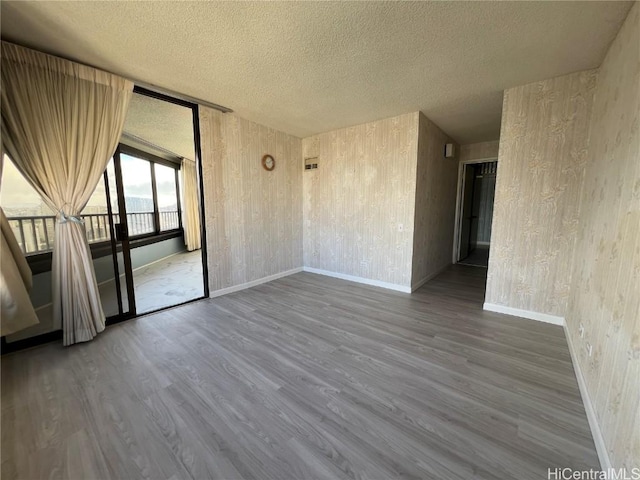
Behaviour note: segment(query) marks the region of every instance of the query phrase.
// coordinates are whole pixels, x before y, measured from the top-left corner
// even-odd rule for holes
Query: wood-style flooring
[[[553,325],[482,311],[485,269],[455,266],[410,295],[303,272],[227,296],[201,301],[110,327],[92,342],[67,348],[52,344],[2,357],[2,480],[17,478],[218,479],[547,479],[547,467],[598,468],[598,462],[562,328]]]

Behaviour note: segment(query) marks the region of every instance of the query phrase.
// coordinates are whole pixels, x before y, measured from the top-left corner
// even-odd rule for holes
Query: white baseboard
[[[584,377],[581,370],[579,360],[572,342],[570,334],[565,323],[564,330],[570,353],[574,370],[589,424],[602,470],[613,469],[600,427],[597,420],[596,412],[589,395]]]
[[[564,317],[557,316],[531,311],[514,308],[496,304],[484,303],[483,305],[483,309],[489,311],[511,315],[557,325],[562,326],[566,325]]]
[[[341,279],[374,286],[406,293],[411,293],[411,287],[394,284],[350,275],[309,267],[303,267],[303,271],[323,275]]]
[[[447,264],[433,273],[425,277],[414,284],[412,284],[411,291],[412,292],[416,291],[419,288],[426,283],[440,274],[451,266],[451,264]]]
[[[217,290],[210,292],[209,298],[213,298],[250,288],[268,282],[303,271],[302,266],[297,268],[285,271],[255,280],[241,284]]]

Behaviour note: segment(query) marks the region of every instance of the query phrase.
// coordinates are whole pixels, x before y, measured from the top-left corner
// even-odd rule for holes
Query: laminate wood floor
[[[91,342],[67,348],[52,344],[2,357],[2,478],[228,479],[472,479],[546,479],[548,467],[598,468],[598,461],[561,327],[482,311],[485,269],[455,266],[410,295],[303,272],[227,296],[205,300],[113,326]]]

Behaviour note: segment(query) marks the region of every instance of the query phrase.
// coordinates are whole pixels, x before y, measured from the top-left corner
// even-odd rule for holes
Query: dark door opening
[[[477,266],[487,267],[491,240],[491,232],[497,168],[497,161],[464,165],[462,191],[459,236],[458,263]]]

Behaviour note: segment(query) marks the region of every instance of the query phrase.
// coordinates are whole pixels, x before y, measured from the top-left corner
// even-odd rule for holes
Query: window
[[[16,238],[24,254],[32,254],[52,249],[54,235],[54,221],[55,213],[21,174],[7,155],[4,155],[2,178],[0,193],[0,203]]]
[[[53,247],[55,236],[55,221],[56,212],[48,206],[36,191],[21,174],[7,155],[5,155],[2,176],[2,187],[0,191],[0,203],[8,219],[17,241],[25,255],[31,255],[50,251]],[[81,215],[85,226],[89,243],[96,243],[110,240],[110,233],[106,202],[105,185],[101,178]]]
[[[129,236],[132,237],[155,232],[155,214],[151,164],[149,161],[138,158],[122,153],[120,156],[121,161],[122,179],[127,217],[127,223]]]
[[[110,241],[111,237],[108,214],[106,189],[103,176],[101,176],[94,191],[91,196],[81,214],[84,223],[88,241],[91,243]],[[113,158],[108,163],[108,168],[113,168]]]
[[[120,145],[120,156],[122,175],[122,181],[127,212],[127,222],[130,238],[145,236],[181,229],[181,215],[180,211],[178,173],[180,165],[124,145]]]
[[[178,175],[179,165],[160,159],[154,161],[124,152],[120,154],[122,174],[122,182],[127,212],[127,223],[130,237],[149,236],[163,232],[175,231],[181,228]],[[50,208],[17,169],[9,157],[5,154],[0,193],[0,203],[8,219],[17,241],[25,255],[32,255],[51,251],[55,237],[55,220],[56,212]],[[102,176],[87,204],[81,213],[89,243],[107,242],[111,240],[105,183]],[[106,169],[109,180],[110,196],[115,223],[120,223],[115,171],[112,158]]]
[[[173,168],[159,164],[154,165],[155,173],[160,226],[160,231],[174,230],[180,227],[180,223],[177,186],[176,182],[177,170]]]

